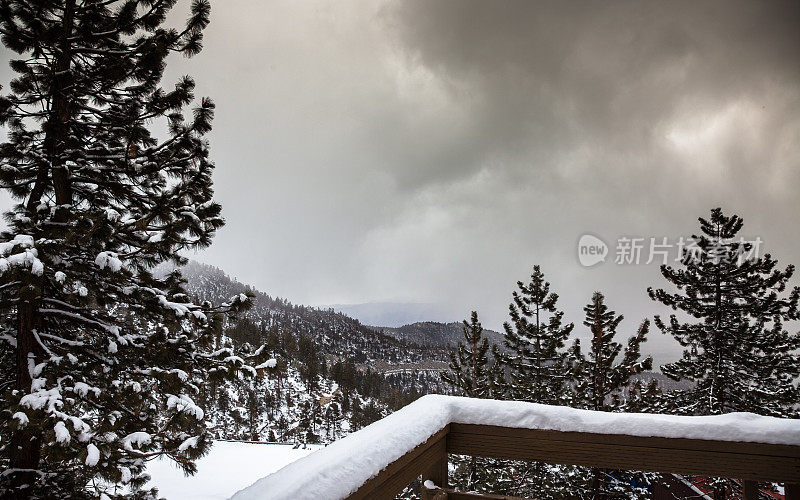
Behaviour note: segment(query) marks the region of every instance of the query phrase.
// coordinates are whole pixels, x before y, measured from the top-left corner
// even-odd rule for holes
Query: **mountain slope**
[[[394,336],[364,325],[357,320],[329,309],[321,309],[293,304],[285,299],[274,297],[255,289],[232,278],[219,268],[192,261],[181,270],[187,281],[187,292],[200,300],[207,300],[217,303],[237,294],[248,293],[254,296],[254,306],[243,316],[257,328],[254,339],[263,342],[269,331],[290,334],[296,338],[303,336],[311,338],[319,349],[328,357],[346,358],[360,364],[371,364],[378,360],[390,363],[415,363],[426,360],[447,360],[446,344],[435,344],[438,347],[424,346],[414,340],[408,341],[402,336]]]

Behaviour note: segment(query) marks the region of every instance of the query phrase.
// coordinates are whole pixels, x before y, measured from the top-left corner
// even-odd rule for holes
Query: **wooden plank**
[[[785,483],[784,486],[785,500],[800,500],[800,484],[796,483]]]
[[[449,426],[446,426],[427,440],[387,466],[375,476],[364,483],[358,490],[346,498],[353,500],[370,499],[388,499],[393,498],[415,479],[439,461],[446,452],[445,436],[448,434]],[[380,442],[375,444],[380,447]]]
[[[645,446],[660,448],[666,448],[675,447],[675,442],[680,443],[679,448],[684,449],[731,452],[731,451],[756,454],[773,455],[800,458],[800,446],[761,443],[677,438],[649,437],[644,437],[616,434],[605,434],[578,432],[568,432],[549,430],[516,428],[486,425],[450,423],[451,432],[460,432],[478,434],[504,435],[513,437],[529,435],[539,438],[546,438],[567,441],[585,442],[589,440],[595,443],[617,444],[624,440],[635,440]]]
[[[380,475],[375,477],[378,479],[371,485],[367,484],[367,488],[360,488],[356,493],[360,493],[362,489],[364,490],[362,495],[353,495],[349,498],[357,499],[364,498],[372,499],[377,498],[393,498],[407,486],[421,475],[423,471],[431,466],[438,461],[439,457],[445,450],[445,444],[440,440],[432,446],[428,448],[405,464],[401,469],[394,473],[385,477]]]
[[[425,470],[422,473],[422,482],[429,480],[441,488],[447,488],[448,484],[448,458],[446,450],[446,435],[440,441],[442,446],[436,446],[440,453],[438,459]],[[436,490],[429,490],[423,487],[421,492],[422,500],[436,500],[437,496],[435,493]],[[446,494],[442,498],[447,499]]]
[[[375,489],[373,493],[369,498],[393,498],[398,494],[413,481],[420,477],[421,473],[438,461],[438,457],[445,451],[445,446],[443,442],[439,442],[416,459],[410,463],[406,469],[384,482],[380,487]]]
[[[779,481],[800,482],[800,451],[798,447],[752,443],[739,443],[683,439],[672,439],[586,433],[576,433],[462,424],[452,424],[447,439],[448,453],[499,458],[646,471],[712,475],[759,481]]]

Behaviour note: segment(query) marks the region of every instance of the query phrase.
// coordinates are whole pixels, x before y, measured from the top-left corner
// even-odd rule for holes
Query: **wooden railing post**
[[[430,481],[440,488],[447,488],[448,484],[448,458],[446,446],[446,435],[436,444],[437,452],[437,459],[423,472],[422,476],[421,495],[423,500],[434,500],[433,493],[437,490],[428,490],[424,485],[425,481]]]
[[[744,500],[758,500],[759,496],[759,491],[758,484],[754,481],[745,480],[744,483]]]

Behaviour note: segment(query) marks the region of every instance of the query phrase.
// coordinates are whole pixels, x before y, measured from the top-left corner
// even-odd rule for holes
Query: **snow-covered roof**
[[[746,413],[733,413],[716,416],[681,416],[629,413],[609,413],[514,401],[503,401],[435,395],[427,395],[391,415],[362,429],[263,478],[234,495],[233,500],[294,499],[324,500],[345,498],[391,463],[424,442],[432,435],[451,423],[491,425],[506,427],[638,436],[784,444],[800,446],[800,420],[775,418]]]

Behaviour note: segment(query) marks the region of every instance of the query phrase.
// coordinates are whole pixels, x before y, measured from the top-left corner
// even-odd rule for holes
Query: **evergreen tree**
[[[649,321],[645,320],[638,329],[636,335],[630,337],[624,351],[622,345],[614,340],[623,317],[607,307],[603,294],[599,292],[594,292],[591,303],[584,307],[585,317],[583,324],[589,328],[592,337],[587,357],[581,353],[580,343],[577,339],[572,350],[576,365],[576,402],[585,408],[600,411],[623,411],[625,408],[621,398],[631,389],[631,376],[652,368],[652,357],[641,358],[640,345],[645,342],[649,327]],[[647,496],[646,490],[633,484],[647,484],[647,476],[594,468],[587,470],[579,467],[576,477],[583,477],[583,486],[580,479],[574,481],[575,486],[586,491],[591,498],[627,497],[632,498]],[[621,352],[622,359],[617,360]]]
[[[668,413],[668,409],[665,406],[665,396],[660,385],[656,379],[652,379],[649,383],[645,383],[641,380],[634,381],[627,392],[622,411],[627,412],[658,413]]]
[[[563,404],[569,402],[569,368],[567,364],[567,354],[563,348],[573,328],[573,323],[563,325],[563,312],[556,309],[558,295],[550,290],[550,285],[545,279],[539,266],[534,266],[530,282],[526,285],[521,280],[517,283],[518,291],[513,292],[513,301],[508,308],[511,321],[504,324],[504,342],[507,352],[496,350],[496,354],[508,373],[510,379],[506,385],[506,398],[548,404]]]
[[[342,418],[342,413],[339,401],[339,395],[336,395],[325,410],[325,418],[326,436],[329,441],[333,441],[339,437],[340,425]]]
[[[247,439],[255,441],[260,440],[260,417],[265,410],[264,401],[261,395],[260,389],[264,389],[257,382],[258,379],[253,379],[252,382],[244,387],[244,399],[247,416],[247,426],[248,434]]]
[[[9,129],[9,140],[0,146],[0,186],[19,202],[5,215],[9,228],[0,235],[0,350],[2,403],[0,460],[7,473],[0,480],[0,496],[12,489],[15,497],[61,497],[96,496],[117,483],[126,483],[131,495],[143,497],[145,459],[167,454],[187,472],[195,471],[193,463],[210,446],[201,408],[193,402],[203,384],[243,367],[243,359],[227,348],[212,350],[222,313],[239,310],[251,301],[243,294],[220,306],[190,303],[179,271],[160,278],[151,272],[160,262],[186,263],[180,252],[206,247],[223,221],[220,206],[212,200],[212,169],[205,135],[210,129],[214,105],[204,97],[186,120],[183,110],[194,102],[192,78],[184,77],[170,90],[162,90],[160,82],[169,54],[198,54],[211,9],[207,0],[193,0],[188,22],[181,30],[162,26],[175,0],[78,1],[74,0],[0,1],[0,31],[4,45],[20,57],[10,63],[17,75],[0,101],[0,122]],[[163,124],[166,133],[154,137],[149,126]]]
[[[695,245],[684,249],[681,262],[682,270],[663,265],[661,270],[663,277],[677,288],[677,293],[651,288],[647,290],[652,299],[681,312],[689,319],[679,319],[674,313],[666,323],[657,315],[654,322],[663,332],[671,334],[685,349],[679,361],[662,367],[662,373],[676,380],[687,379],[696,383],[689,393],[678,393],[671,398],[673,411],[685,414],[719,414],[734,411],[744,411],[775,416],[797,416],[798,389],[794,383],[800,374],[796,353],[800,347],[800,334],[787,332],[785,322],[797,319],[800,288],[795,288],[786,296],[787,284],[795,269],[791,264],[781,271],[769,254],[758,256],[758,248],[738,236],[744,221],[737,215],[725,216],[720,208],[715,208],[709,219],[699,218],[702,235],[693,237]]]
[[[442,379],[453,387],[458,394],[474,398],[489,398],[494,396],[497,390],[498,374],[494,364],[490,365],[488,356],[489,346],[488,339],[483,336],[483,328],[478,319],[477,312],[473,311],[469,322],[463,321],[462,329],[464,337],[466,343],[459,342],[456,351],[451,353],[451,360],[449,364],[450,372],[443,372]]]
[[[305,384],[308,391],[313,393],[318,387],[318,378],[320,375],[320,356],[317,344],[309,337],[301,335],[299,340],[298,355],[301,366],[299,371],[302,379]]]
[[[371,399],[367,403],[362,406],[359,402],[359,398],[354,398],[352,402],[352,411],[351,424],[354,431],[374,423],[384,417],[383,412],[379,406]]]
[[[483,329],[476,311],[472,311],[470,321],[463,320],[462,329],[466,344],[460,341],[455,352],[451,353],[451,360],[449,365],[450,372],[443,372],[442,379],[452,386],[453,393],[473,398],[492,398],[497,390],[497,382],[500,378],[495,368],[496,364],[490,365],[488,356],[489,346],[488,339],[483,336]],[[473,457],[454,457],[452,461],[454,466],[453,483],[462,485],[467,491],[473,491],[478,488],[490,489],[495,482],[493,470],[498,465],[496,460]]]
[[[504,340],[505,352],[495,349],[493,353],[503,367],[506,378],[503,384],[503,399],[521,400],[545,404],[569,404],[572,400],[571,380],[572,370],[564,346],[573,328],[573,324],[563,324],[563,312],[557,309],[558,294],[550,291],[550,286],[539,266],[534,266],[529,283],[518,282],[509,311],[511,321],[504,324]],[[566,498],[571,491],[573,468],[568,466],[558,466],[537,462],[523,462],[505,461],[496,478],[497,491],[518,496],[530,496],[545,499]]]
[[[312,407],[310,401],[302,401],[298,406],[299,418],[297,428],[297,435],[301,442],[306,443],[315,443],[317,438],[313,431],[315,417],[312,412]]]
[[[622,407],[621,397],[631,385],[631,376],[652,369],[652,357],[641,358],[641,343],[646,341],[646,336],[649,330],[649,320],[643,321],[635,335],[629,338],[628,343],[623,352],[623,345],[614,341],[618,326],[623,319],[623,315],[618,315],[605,304],[605,299],[602,293],[594,292],[591,303],[584,307],[585,315],[584,325],[588,327],[591,333],[591,341],[587,357],[581,353],[580,342],[576,340],[573,349],[573,355],[577,363],[576,385],[577,401],[585,408],[600,411],[620,411]],[[617,360],[621,352],[623,359]]]

